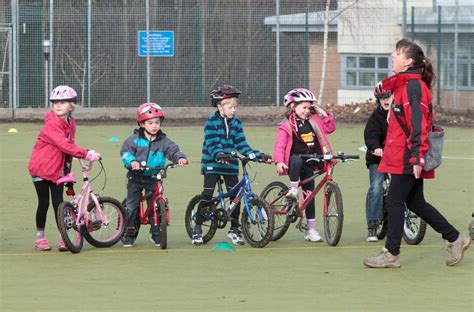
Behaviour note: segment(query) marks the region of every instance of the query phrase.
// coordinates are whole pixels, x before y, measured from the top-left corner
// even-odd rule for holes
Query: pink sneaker
[[[67,247],[66,247],[63,239],[62,238],[61,236],[58,240],[57,244],[59,252],[60,251],[68,251]]]
[[[40,238],[35,241],[35,249],[39,251],[47,251],[51,250],[49,243],[46,238]]]

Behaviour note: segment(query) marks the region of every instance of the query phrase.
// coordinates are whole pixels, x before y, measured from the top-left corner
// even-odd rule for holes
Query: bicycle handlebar
[[[340,153],[336,155],[328,154],[321,155],[317,154],[300,154],[299,156],[303,158],[308,158],[308,160],[314,160],[320,162],[324,161],[329,162],[333,160],[334,159],[342,161],[340,162],[354,161],[361,158],[360,157],[359,155],[345,155],[344,153]]]
[[[264,163],[268,162],[260,157],[255,156],[253,153],[251,155],[253,154],[253,158],[252,156],[249,156],[244,157],[240,156],[235,153],[230,154],[228,153],[221,153],[216,156],[216,160],[229,160],[236,159],[242,162],[248,162],[250,161]]]

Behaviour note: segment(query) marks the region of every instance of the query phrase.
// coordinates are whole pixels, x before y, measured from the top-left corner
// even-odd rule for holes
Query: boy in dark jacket
[[[239,163],[234,160],[225,160],[220,157],[224,154],[229,154],[237,151],[241,154],[247,157],[253,156],[259,158],[270,161],[271,157],[251,148],[246,140],[241,121],[235,115],[238,104],[238,98],[241,92],[236,87],[229,85],[221,85],[211,92],[211,105],[217,109],[209,118],[206,122],[204,129],[204,140],[202,148],[201,169],[201,174],[204,175],[204,189],[202,193],[203,199],[199,204],[192,236],[192,244],[199,246],[203,244],[202,231],[202,226],[204,219],[201,212],[211,203],[211,201],[217,180],[222,175],[228,191],[238,183]],[[238,220],[240,212],[240,206],[239,203],[232,213],[231,226],[228,235],[234,245],[243,245],[244,243],[240,229]]]
[[[366,154],[366,164],[369,171],[370,186],[368,190],[367,197],[366,217],[368,228],[367,242],[374,242],[378,241],[377,234],[379,223],[383,216],[383,184],[385,173],[378,172],[378,167],[382,157],[385,140],[387,133],[387,117],[392,99],[391,92],[381,89],[379,84],[374,91],[374,95],[378,105],[368,120],[364,132],[364,138],[367,149]]]
[[[152,178],[151,172],[139,170],[143,163],[150,167],[161,167],[165,165],[167,159],[181,166],[185,165],[187,161],[186,155],[180,151],[179,147],[161,131],[161,123],[164,118],[164,114],[160,106],[154,103],[143,103],[137,110],[137,121],[140,128],[134,130],[134,133],[125,140],[120,151],[121,157],[125,167],[129,170],[127,174],[127,194],[126,205],[128,217],[128,222],[125,235],[122,241],[124,247],[133,247],[135,239],[137,235],[136,222],[139,203],[139,196],[144,188],[147,192],[152,191],[157,181]],[[156,246],[160,246],[160,236],[159,227],[153,223],[153,217],[149,215],[151,240]]]

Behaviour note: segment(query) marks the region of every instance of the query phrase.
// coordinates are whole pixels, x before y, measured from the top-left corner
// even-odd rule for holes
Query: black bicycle
[[[405,216],[403,236],[404,241],[408,244],[412,245],[416,245],[420,243],[423,239],[426,232],[427,224],[424,220],[408,209],[405,203]],[[386,196],[387,198],[390,181],[390,175],[386,174],[383,184],[384,193],[383,196],[383,216],[379,223],[377,231],[377,239],[383,239],[386,237],[388,228],[387,223]],[[366,209],[368,209],[368,196],[366,199]]]

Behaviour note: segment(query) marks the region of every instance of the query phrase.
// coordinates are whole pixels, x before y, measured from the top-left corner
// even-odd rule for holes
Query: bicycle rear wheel
[[[127,214],[124,208],[117,199],[109,197],[100,197],[98,199],[102,213],[97,208],[94,202],[89,203],[88,209],[91,218],[87,228],[83,235],[86,240],[93,246],[99,248],[110,247],[117,243],[123,236],[126,224]]]
[[[342,195],[337,183],[333,182],[335,183],[327,184],[325,192],[325,200],[324,204],[326,205],[324,212],[328,211],[324,215],[324,228],[326,241],[329,245],[336,246],[341,238],[342,232],[344,215],[343,214],[343,208]]]
[[[291,222],[288,218],[287,210],[288,208],[288,201],[284,194],[285,191],[288,187],[283,183],[278,181],[274,181],[267,185],[262,191],[260,195],[262,198],[268,202],[274,218],[274,228],[272,240],[276,241],[283,237],[287,231],[291,223]]]
[[[251,247],[257,248],[261,248],[267,245],[272,240],[273,234],[274,221],[273,214],[267,202],[262,198],[256,195],[255,197],[249,198],[248,207],[248,211],[244,206],[241,220],[244,237]]]
[[[215,204],[211,203],[210,207],[205,208],[203,212],[204,221],[202,225],[202,236],[204,244],[210,241],[214,236],[216,232],[217,228],[217,220],[215,217],[214,213],[216,210]],[[202,199],[202,195],[200,194],[193,197],[188,204],[185,215],[185,225],[188,236],[192,239],[193,231],[195,224],[195,219],[199,204]]]
[[[83,244],[83,237],[76,224],[77,217],[77,213],[72,203],[68,202],[61,202],[58,208],[58,214],[57,218],[59,231],[63,239],[66,246],[70,252],[74,253],[78,253],[82,250]]]
[[[160,248],[162,249],[166,249],[167,247],[167,205],[164,200],[160,199],[157,203],[157,211],[159,218],[160,239]]]
[[[414,213],[407,208],[405,208],[405,218],[404,225],[403,238],[407,244],[416,245],[420,243],[423,239],[425,235],[427,226],[426,222]]]

